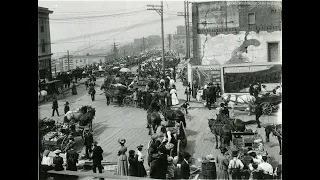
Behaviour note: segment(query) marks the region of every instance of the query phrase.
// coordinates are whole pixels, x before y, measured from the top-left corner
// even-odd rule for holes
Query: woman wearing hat
[[[127,149],[128,148],[124,146],[124,145],[126,141],[126,140],[122,138],[117,141],[119,142],[121,147],[120,148],[118,152],[118,157],[119,155],[117,166],[117,175],[128,176],[129,172],[128,171],[128,163],[126,153]]]
[[[143,164],[144,162],[144,157],[145,157],[142,153],[142,151],[143,145],[139,145],[138,147],[137,145],[137,149],[136,153],[138,157],[137,175],[139,177],[143,177],[147,175],[146,171]]]
[[[134,150],[130,150],[129,153],[128,161],[129,163],[129,176],[137,176],[138,172],[137,174],[137,169],[138,163],[137,165],[138,160],[138,156],[136,155]]]
[[[64,162],[63,163],[63,158],[58,155],[62,152],[59,150],[58,150],[54,151],[54,152],[56,156],[53,158],[53,162],[54,170],[56,171],[60,171],[64,170],[63,164]]]
[[[220,150],[221,154],[217,155],[216,159],[217,171],[217,179],[229,179],[228,167],[229,163],[228,159],[229,157],[229,153],[227,149],[225,148],[223,148]]]
[[[52,169],[52,165],[53,163],[52,158],[48,156],[50,152],[49,150],[45,150],[43,153],[42,162],[41,160],[42,170],[47,171],[51,169]]]

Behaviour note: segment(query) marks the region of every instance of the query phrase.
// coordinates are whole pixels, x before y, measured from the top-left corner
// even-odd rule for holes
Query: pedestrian
[[[249,165],[252,161],[253,163],[253,157],[251,157],[248,153],[248,149],[245,149],[243,150],[244,154],[243,161],[244,167],[242,173],[242,177],[244,177],[244,179],[249,179],[250,175],[250,172]]]
[[[65,104],[64,111],[65,115],[68,111],[70,111],[69,103],[67,102]]]
[[[170,91],[172,101],[171,99],[171,101],[173,106],[180,104],[179,103],[177,95],[177,93],[175,85],[173,85],[173,87]]]
[[[76,87],[75,82],[73,82],[72,87],[72,95],[77,95],[77,91]]]
[[[86,90],[87,90],[89,85],[88,80],[86,80],[85,83]]]
[[[250,83],[249,86],[249,93],[252,97],[254,94],[254,88],[253,84]]]
[[[242,162],[238,158],[238,153],[237,151],[233,151],[232,154],[232,158],[229,162],[228,168],[229,170],[229,174],[231,175],[232,179],[241,179],[241,172],[240,172],[243,168],[244,166]]]
[[[54,115],[55,110],[59,118],[58,105],[58,103],[56,98],[54,95],[52,106],[53,111],[52,112],[52,116],[54,116]]]
[[[118,156],[119,156],[117,164],[117,175],[126,176],[130,175],[129,174],[128,169],[128,163],[126,153],[127,149],[128,148],[124,146],[126,141],[126,140],[122,138],[118,140],[119,143],[121,147],[120,148],[118,152]]]
[[[42,170],[46,172],[49,170],[53,169],[52,168],[53,161],[51,157],[48,156],[50,152],[49,150],[45,150],[43,153],[43,155],[41,163]]]
[[[185,90],[186,97],[186,101],[189,102],[190,102],[191,93],[192,91],[190,87],[190,83],[188,83],[188,85]]]
[[[183,160],[181,164],[181,179],[189,179],[190,175],[190,164],[189,166],[191,156],[188,152],[184,152],[183,155]]]
[[[67,166],[66,170],[75,171],[77,171],[77,166],[79,155],[73,148],[72,150],[71,150],[68,152],[69,154],[67,161]],[[72,179],[76,179],[77,176],[73,176]]]
[[[259,119],[262,114],[262,107],[259,101],[256,101],[255,111],[257,126],[258,124],[257,128],[261,128],[260,122]]]
[[[59,156],[61,152],[60,150],[55,150],[54,153],[56,155],[53,159],[53,166],[55,171],[60,171],[64,170],[63,163],[63,158]]]
[[[102,167],[101,162],[103,159],[102,155],[103,151],[101,147],[97,145],[99,144],[98,143],[97,141],[93,141],[95,142],[93,143],[94,147],[92,151],[92,156],[93,164],[92,169],[93,167],[93,173],[96,173],[96,168],[98,168],[100,174],[101,172],[102,174]]]
[[[257,170],[260,171],[264,172],[263,173],[263,179],[273,179],[273,168],[267,161],[267,156],[262,156],[262,161],[258,166]]]
[[[137,98],[138,94],[138,88],[136,88],[133,93],[133,100],[134,102],[136,107],[138,107],[138,96]]]
[[[89,127],[87,127],[84,129],[85,131],[83,144],[85,148],[85,157],[86,159],[90,159],[90,155],[92,151],[93,137],[92,133],[89,131]]]
[[[138,163],[137,165],[138,160],[138,156],[136,155],[134,150],[130,150],[129,153],[128,161],[129,163],[129,176],[137,176],[137,171]]]
[[[73,135],[69,135],[68,140],[69,138],[69,141],[66,146],[65,151],[66,152],[67,152],[75,147],[75,142],[73,137],[71,136]]]
[[[258,180],[263,179],[263,173],[258,170],[258,163],[252,161],[249,165],[250,173],[250,175],[249,180]]]
[[[170,88],[170,86],[167,92],[166,90],[166,99],[167,107],[171,107],[173,105],[172,102],[172,95],[170,93],[173,88]]]
[[[167,161],[168,162],[167,169],[167,177],[165,178],[169,179],[173,179],[174,178],[174,174],[175,166],[173,163],[173,158],[172,156],[168,156]]]
[[[137,174],[138,177],[145,177],[147,175],[144,165],[143,166],[145,156],[142,153],[143,145],[139,145],[137,148],[136,155],[137,153],[138,159]]]
[[[227,179],[225,180],[229,179],[228,168],[229,163],[228,159],[229,157],[229,153],[227,149],[225,148],[221,148],[220,150],[221,154],[219,156],[218,154],[216,158],[217,168],[217,179]]]
[[[95,89],[93,85],[91,85],[89,89],[89,93],[91,97],[92,101],[96,100],[95,99],[95,93],[96,93]]]
[[[222,97],[221,96],[221,88],[218,82],[216,85],[216,90],[217,94],[216,92],[216,98]]]
[[[224,114],[228,117],[230,117],[230,115],[228,107],[228,102],[226,101],[223,105],[223,114]]]

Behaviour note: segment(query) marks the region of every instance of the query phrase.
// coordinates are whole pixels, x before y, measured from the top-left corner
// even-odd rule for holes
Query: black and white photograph
[[[137,179],[218,179],[222,180],[237,179],[249,180],[272,179],[282,179],[282,0],[246,1],[195,0],[191,1],[177,0],[160,1],[154,0],[91,0],[84,1],[38,0],[38,136],[39,180]]]

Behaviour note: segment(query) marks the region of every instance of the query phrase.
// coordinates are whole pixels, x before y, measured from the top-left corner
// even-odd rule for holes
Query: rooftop
[[[51,14],[54,12],[52,11],[47,8],[38,6],[38,12],[46,13]]]

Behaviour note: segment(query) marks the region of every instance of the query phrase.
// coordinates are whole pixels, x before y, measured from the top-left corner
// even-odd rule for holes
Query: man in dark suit
[[[258,125],[258,128],[261,128],[259,119],[262,114],[262,107],[259,101],[256,101],[255,113],[256,117],[256,121]]]
[[[54,95],[53,104],[52,102],[52,107],[53,111],[52,112],[52,116],[54,116],[54,114],[55,110],[57,114],[59,117],[58,107],[58,103],[56,98]]]
[[[190,175],[190,165],[189,167],[190,159],[191,155],[187,152],[185,152],[184,155],[184,159],[181,164],[181,178],[184,179],[189,179]]]
[[[102,174],[102,167],[101,162],[103,159],[102,155],[103,151],[101,147],[97,145],[99,143],[96,141],[94,141],[94,147],[92,151],[92,155],[93,165],[93,173],[96,173],[96,168],[98,168],[100,174],[101,172]]]
[[[90,158],[89,154],[92,152],[93,136],[90,132],[88,127],[85,128],[84,147],[85,145],[86,158],[88,159]]]

